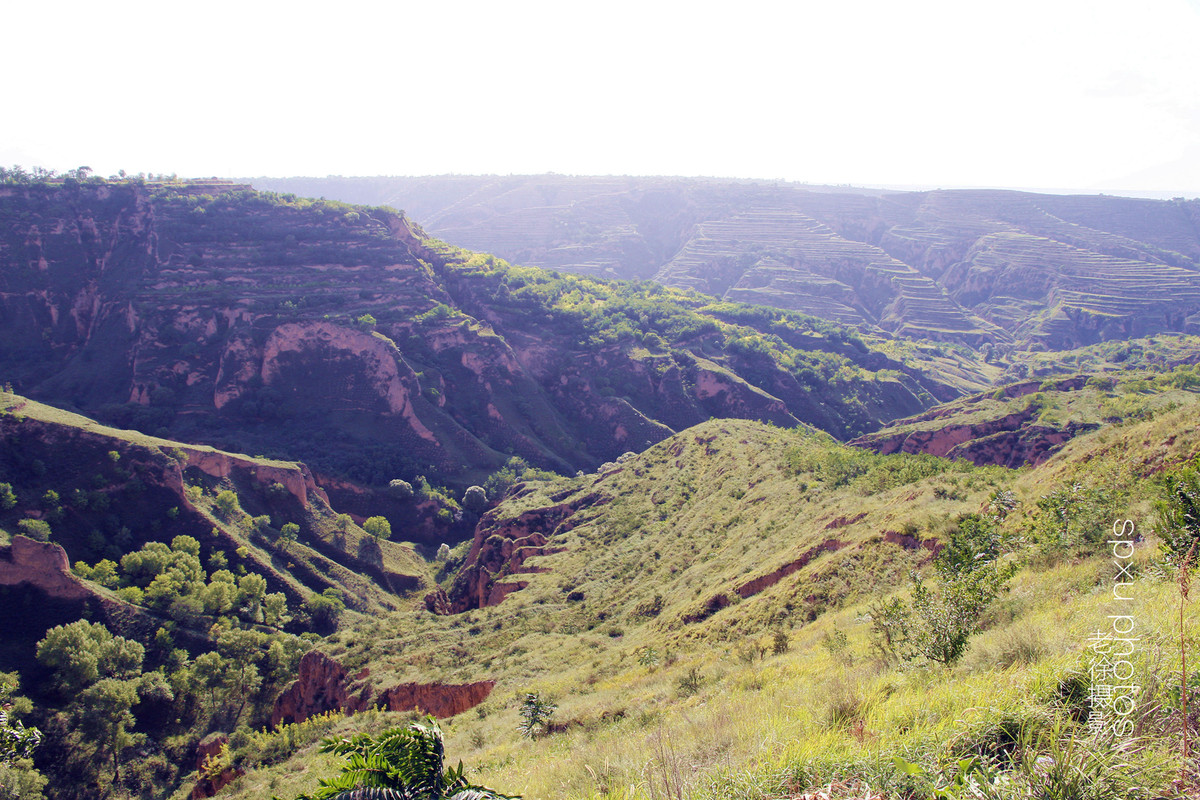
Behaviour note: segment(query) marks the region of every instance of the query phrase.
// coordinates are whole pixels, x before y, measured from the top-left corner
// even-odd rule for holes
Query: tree
[[[230,582],[214,579],[200,591],[200,601],[206,614],[215,615],[224,615],[233,609],[238,594],[236,585]]]
[[[17,759],[10,765],[0,763],[0,800],[46,800],[43,791],[48,781],[33,765],[32,761],[28,759]]]
[[[31,758],[33,752],[41,742],[42,735],[38,727],[26,728],[22,722],[10,718],[9,706],[17,687],[16,681],[0,680],[0,763],[8,767],[18,760]],[[15,676],[0,676],[6,679]]]
[[[472,785],[466,779],[462,764],[450,769],[444,768],[444,747],[441,731],[432,716],[423,723],[413,723],[406,727],[387,730],[376,738],[360,733],[352,738],[325,739],[320,751],[347,758],[341,774],[330,780],[321,780],[319,789],[312,795],[302,795],[296,800],[350,800],[372,798],[380,800],[519,800],[483,786]]]
[[[367,519],[363,525],[363,529],[377,541],[390,540],[392,533],[390,523],[387,519],[381,516],[374,516]]]
[[[43,789],[48,781],[33,765],[31,758],[35,749],[41,744],[42,733],[35,727],[28,728],[15,717],[32,711],[32,705],[26,698],[15,696],[19,683],[17,673],[0,673],[0,800],[44,800]]]
[[[291,544],[297,541],[300,530],[299,524],[289,522],[283,525],[281,529],[279,541],[282,549],[286,550]]]
[[[266,653],[267,636],[259,631],[242,629],[221,630],[217,637],[217,647],[226,658],[228,666],[224,678],[229,698],[236,698],[237,705],[231,709],[231,717],[235,725],[240,716],[249,698],[261,688],[262,678],[257,665]]]
[[[79,695],[78,700],[81,709],[80,720],[82,731],[99,744],[98,750],[107,746],[111,753],[114,783],[120,776],[120,755],[124,750],[145,736],[132,735],[129,730],[137,721],[131,710],[139,701],[137,681],[105,678],[88,687]]]
[[[68,708],[86,742],[95,742],[97,756],[107,750],[111,756],[114,782],[120,779],[121,756],[124,750],[144,739],[144,735],[130,733],[131,728],[137,723],[131,709],[143,699],[153,698],[172,699],[172,693],[160,672],[142,674],[141,669],[145,649],[141,644],[112,634],[101,624],[80,620],[68,625],[55,627],[37,644],[38,661],[55,670],[55,683],[71,700]]]
[[[263,619],[264,624],[275,627],[282,627],[291,619],[287,613],[286,597],[281,591],[265,595],[262,603]]]
[[[139,674],[145,650],[140,643],[114,635],[102,624],[79,620],[72,623],[51,628],[38,644],[36,654],[39,662],[55,671],[55,684],[65,696],[73,696],[101,678],[127,678]]]
[[[263,576],[257,573],[248,573],[237,580],[238,594],[237,603],[251,619],[257,621],[263,600],[266,595],[267,581]]]
[[[239,500],[237,494],[230,490],[223,490],[217,495],[216,502],[217,509],[223,518],[230,519],[239,508]]]
[[[16,506],[18,501],[17,497],[13,491],[11,484],[7,483],[0,483],[0,510],[9,510]]]
[[[483,487],[477,486],[471,486],[466,491],[463,498],[462,503],[463,508],[476,514],[480,513],[486,509],[488,501],[486,492]]]
[[[177,535],[172,539],[171,546],[171,550],[178,552],[190,554],[198,559],[200,554],[200,544],[194,537],[187,535]]]
[[[161,542],[147,542],[140,550],[128,553],[122,556],[120,560],[121,569],[129,583],[145,589],[173,560],[173,555],[169,547]]]
[[[412,484],[401,479],[394,479],[389,482],[389,492],[394,496],[400,499],[407,499],[412,497],[414,493]]]

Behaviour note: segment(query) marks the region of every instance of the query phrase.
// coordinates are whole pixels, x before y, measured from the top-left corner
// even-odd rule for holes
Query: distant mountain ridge
[[[431,233],[461,247],[493,253],[515,263],[626,279],[652,279],[675,288],[692,288],[727,299],[795,310],[869,330],[916,338],[1059,349],[1162,332],[1200,332],[1200,200],[1163,201],[1104,196],[1047,195],[999,190],[896,192],[817,187],[777,182],[671,178],[541,176],[449,176],[410,178],[253,178],[258,188],[403,208]]]

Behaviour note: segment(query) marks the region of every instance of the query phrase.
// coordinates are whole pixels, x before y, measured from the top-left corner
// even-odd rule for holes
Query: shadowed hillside
[[[710,417],[752,418],[789,426],[805,422],[840,436],[854,436],[988,382],[995,369],[970,354],[946,349],[918,359],[890,355],[852,330],[794,314],[754,314],[753,309],[651,284],[606,281],[522,268],[433,241],[398,211],[258,193],[233,184],[111,184],[95,181],[0,187],[0,331],[8,344],[0,353],[0,376],[28,396],[74,407],[114,424],[164,436],[304,461],[321,474],[381,485],[394,478],[436,477],[465,485],[490,473],[512,456],[567,474],[653,443]]]

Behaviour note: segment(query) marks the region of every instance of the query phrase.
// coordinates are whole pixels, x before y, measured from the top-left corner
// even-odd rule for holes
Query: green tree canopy
[[[102,624],[79,620],[73,623],[53,627],[37,645],[37,658],[40,663],[54,670],[56,687],[65,695],[74,696],[99,679],[108,678],[124,679],[140,674],[145,649],[140,643],[114,635]]]
[[[387,519],[381,516],[374,516],[367,519],[363,525],[363,529],[378,541],[390,539],[392,534],[390,523]]]

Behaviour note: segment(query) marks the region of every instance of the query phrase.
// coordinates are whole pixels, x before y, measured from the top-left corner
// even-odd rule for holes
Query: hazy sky
[[[0,164],[177,173],[182,176],[493,173],[646,174],[775,178],[833,184],[1034,187],[1102,191],[1156,190],[1200,196],[1200,0],[837,0],[777,2],[524,2],[405,2],[151,2],[37,2],[5,3],[5,40],[0,52],[4,112],[0,126]]]

